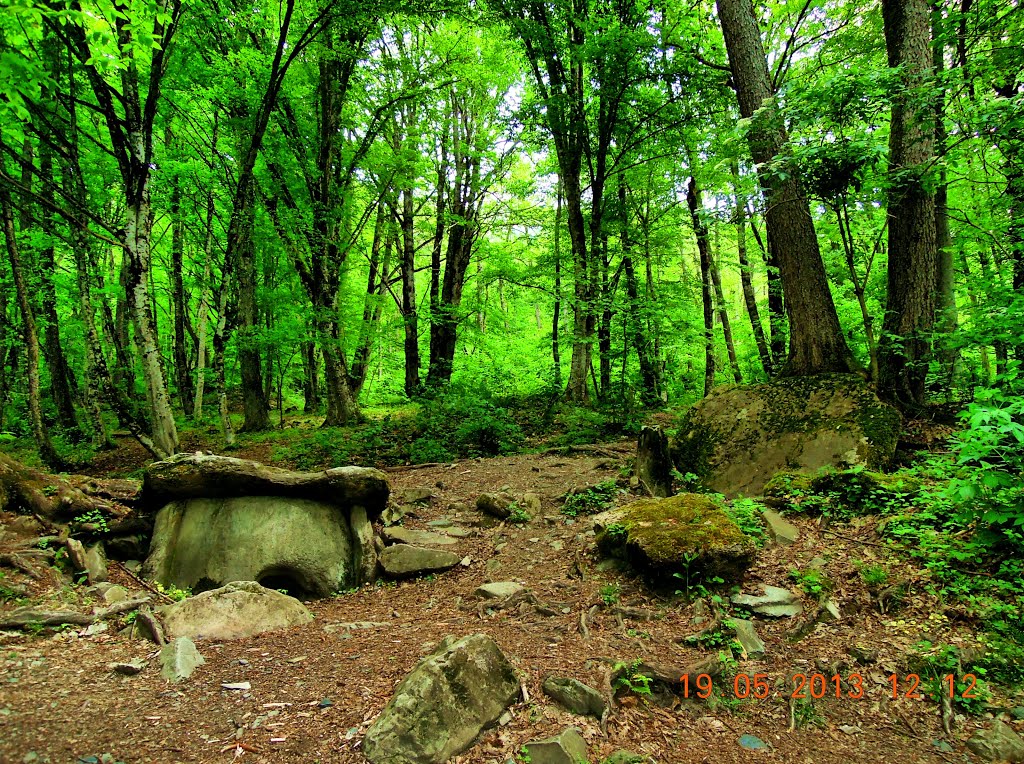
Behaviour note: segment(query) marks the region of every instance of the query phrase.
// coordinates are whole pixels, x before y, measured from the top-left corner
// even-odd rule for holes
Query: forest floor
[[[598,566],[588,518],[560,515],[560,499],[567,491],[626,476],[634,440],[608,443],[569,455],[517,455],[390,471],[392,490],[429,486],[435,497],[403,522],[407,527],[427,529],[427,522],[445,519],[472,532],[452,548],[471,562],[446,573],[405,582],[371,586],[308,604],[316,616],[310,625],[224,643],[198,643],[206,662],[184,683],[170,685],[161,678],[154,645],[121,632],[0,633],[0,763],[119,762],[130,764],[188,762],[363,762],[361,738],[402,679],[445,635],[491,634],[517,668],[526,691],[504,724],[485,732],[474,747],[451,761],[461,764],[517,761],[522,744],[574,725],[581,729],[594,763],[624,747],[658,762],[741,762],[757,757],[793,763],[970,761],[962,742],[987,720],[958,715],[951,735],[943,732],[939,706],[928,698],[892,700],[891,673],[900,676],[900,695],[911,688],[903,682],[915,645],[923,640],[968,648],[978,643],[971,623],[924,591],[925,576],[880,541],[873,520],[826,527],[813,518],[795,518],[801,537],[792,547],[765,546],[743,582],[744,592],[756,592],[760,583],[794,588],[789,573],[821,557],[843,617],[817,626],[800,642],[786,640],[794,620],[754,620],[768,653],[763,661],[740,660],[733,673],[766,675],[772,690],[765,700],[737,699],[732,679],[718,679],[710,702],[620,694],[603,731],[598,720],[570,715],[543,694],[541,684],[548,675],[570,676],[608,692],[612,667],[640,659],[686,667],[711,653],[683,641],[706,626],[693,624],[696,605],[669,593],[656,594],[632,575]],[[480,492],[503,489],[540,495],[544,511],[524,525],[483,524],[473,505]],[[519,581],[557,612],[547,618],[528,608],[481,612],[473,590],[487,581]],[[863,675],[864,698],[826,698],[789,704],[794,674]],[[863,586],[858,565],[882,563],[908,592],[897,612],[884,614]],[[26,580],[32,602],[82,607],[90,603],[84,587],[72,587],[51,568],[47,581]],[[108,665],[134,659],[147,661],[137,676],[114,675]],[[848,651],[858,646],[878,652],[875,662],[859,666]],[[768,745],[764,751],[746,750],[738,740],[752,734]],[[595,604],[599,606],[585,635],[579,621]],[[0,552],[23,539],[10,532],[0,539]],[[113,565],[111,581],[137,587]],[[222,689],[223,683],[250,682],[249,691]],[[133,455],[122,453],[121,469],[132,469]],[[337,627],[351,622],[373,622],[367,629]],[[615,501],[622,504],[634,498],[625,487]],[[815,602],[805,595],[806,613],[813,613]]]

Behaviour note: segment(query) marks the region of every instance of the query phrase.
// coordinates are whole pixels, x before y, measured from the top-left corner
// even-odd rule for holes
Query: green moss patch
[[[728,580],[738,579],[754,560],[756,545],[725,512],[721,503],[713,497],[702,494],[682,494],[665,499],[644,499],[622,508],[621,519],[598,535],[598,546],[605,554],[624,558],[639,570],[667,579],[676,574],[684,575],[691,581],[704,577],[718,576]]]
[[[779,473],[766,484],[764,491],[764,502],[775,508],[792,512],[821,513],[845,516],[875,515],[904,508],[921,487],[918,481],[899,474],[891,475],[869,470],[853,469],[849,470],[824,470],[813,474],[790,471]]]

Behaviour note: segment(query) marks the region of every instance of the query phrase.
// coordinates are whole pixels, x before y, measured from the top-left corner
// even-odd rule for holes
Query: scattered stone
[[[845,734],[849,735],[853,735],[862,733],[863,731],[861,727],[853,725],[849,725],[843,724],[844,725],[839,725],[838,729]]]
[[[426,524],[431,527],[440,528],[447,528],[451,527],[454,523],[449,519],[445,518],[441,518],[430,521]]]
[[[787,589],[761,584],[763,594],[759,596],[742,594],[734,595],[731,599],[732,603],[749,609],[758,614],[773,618],[786,617],[793,617],[803,612],[803,607],[799,596]]]
[[[108,665],[110,671],[127,676],[131,676],[139,674],[145,668],[146,662],[138,658],[128,662],[115,662]]]
[[[1011,710],[1011,714],[1015,720],[1019,721],[1024,720],[1024,706],[1020,707],[1016,707]]]
[[[109,630],[110,626],[107,622],[101,621],[97,621],[86,627],[81,633],[84,636],[95,636],[103,633]]]
[[[860,665],[869,665],[875,663],[878,659],[880,652],[878,648],[856,645],[848,648],[849,655]]]
[[[374,764],[440,764],[470,747],[483,729],[496,722],[502,713],[520,694],[520,684],[511,665],[491,636],[476,634],[456,640],[453,636],[445,638],[432,653],[424,658],[402,682],[363,739],[363,754]]]
[[[763,487],[776,473],[793,465],[809,472],[823,467],[864,466],[870,469],[882,469],[892,460],[901,426],[900,413],[880,401],[863,378],[857,375],[832,374],[813,376],[790,377],[756,385],[720,386],[688,410],[670,449],[678,472],[698,475],[706,487],[729,497],[761,495]]]
[[[140,559],[130,559],[122,563],[126,569],[134,573],[138,573],[141,569],[143,564]]]
[[[487,561],[485,565],[485,571],[488,576],[496,574],[501,568],[501,562],[497,560],[492,558]]]
[[[1001,721],[995,720],[991,728],[979,730],[965,743],[968,749],[983,759],[991,761],[1004,761],[1016,764],[1024,761],[1024,740],[1008,725]]]
[[[498,726],[507,726],[514,718],[514,717],[510,710],[506,709],[501,715],[498,720]]]
[[[389,576],[397,578],[417,575],[422,573],[437,572],[448,570],[458,564],[460,560],[459,556],[443,550],[431,549],[404,544],[397,544],[386,548],[380,557],[380,561],[385,573]]]
[[[529,756],[531,764],[577,764],[588,761],[587,746],[578,728],[570,727],[558,735],[546,739],[527,742],[523,747],[525,754]]]
[[[159,654],[159,658],[161,666],[161,674],[167,681],[178,682],[183,681],[189,677],[197,667],[206,662],[190,638],[183,636],[175,639],[163,647]]]
[[[125,587],[118,585],[113,585],[108,588],[102,593],[102,597],[105,602],[110,605],[125,601],[128,597],[128,592]]]
[[[428,503],[434,496],[432,489],[424,487],[418,487],[414,488],[409,488],[398,490],[398,500],[404,504]]]
[[[756,553],[756,545],[724,511],[720,501],[708,495],[687,493],[664,499],[642,499],[619,509],[616,518],[603,512],[602,529],[597,536],[598,549],[608,556],[623,558],[633,566],[663,580],[671,580],[674,574],[711,577],[718,576],[729,582],[737,581],[752,563]]]
[[[411,507],[406,505],[402,506],[388,505],[383,511],[381,515],[381,521],[384,526],[391,526],[400,523],[407,515],[414,514]]]
[[[572,713],[583,716],[589,715],[598,719],[602,718],[607,708],[606,700],[598,691],[575,679],[563,677],[549,676],[544,682],[542,688],[544,693],[563,706]]]
[[[220,588],[205,592],[160,609],[168,637],[188,636],[195,639],[226,640],[238,639],[273,630],[303,625],[313,620],[313,614],[297,599],[265,587],[253,581],[237,581]]]
[[[456,527],[451,527],[447,528],[443,528],[442,532],[448,536],[456,539],[465,538],[477,535],[475,532],[469,529]]]
[[[527,511],[532,517],[539,516],[542,511],[542,500],[536,493],[524,493],[520,503],[523,509]]]
[[[765,750],[769,748],[768,744],[756,736],[749,734],[743,734],[738,741],[740,746],[748,750]]]
[[[811,559],[808,563],[808,568],[814,570],[821,570],[825,568],[827,564],[827,560],[823,557],[818,556]]]
[[[819,623],[825,623],[839,621],[841,617],[841,613],[838,604],[831,598],[824,601],[818,611],[815,620]]]
[[[780,546],[789,546],[795,543],[799,537],[799,530],[774,510],[765,508],[762,512],[762,515],[768,528],[769,533],[773,541]]]
[[[471,556],[465,556],[460,560],[459,565],[464,568],[469,568],[473,560]]]
[[[731,618],[736,638],[742,646],[748,658],[752,660],[760,660],[764,658],[766,654],[766,648],[764,643],[758,635],[752,622],[748,620],[736,618]]]
[[[561,551],[564,547],[564,543],[560,540],[557,540],[550,542],[549,547],[556,551]]]
[[[318,704],[318,708],[323,709],[328,708],[333,706],[333,702],[328,698],[324,697],[326,698],[321,699]]]
[[[501,582],[493,582],[482,585],[474,591],[476,596],[485,599],[502,599],[524,590],[524,586],[516,582],[510,581],[503,581]]]
[[[224,683],[220,684],[222,689],[232,691],[247,691],[251,689],[251,683],[247,681],[242,682]]]
[[[383,537],[391,543],[397,543],[424,546],[449,546],[457,543],[456,539],[439,533],[405,528],[400,526],[384,528]]]
[[[626,568],[626,563],[622,560],[612,558],[602,560],[595,565],[595,570],[599,572],[619,572]]]
[[[476,506],[479,511],[503,521],[510,516],[512,505],[516,503],[514,497],[507,493],[483,493],[478,497]]]

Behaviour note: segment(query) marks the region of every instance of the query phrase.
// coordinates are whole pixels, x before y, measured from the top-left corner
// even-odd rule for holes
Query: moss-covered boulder
[[[902,508],[921,489],[918,480],[899,474],[892,475],[870,470],[825,470],[813,473],[786,471],[778,473],[765,485],[763,503],[778,509],[793,512],[838,514],[846,516],[879,514],[887,510]]]
[[[606,555],[625,559],[636,568],[662,581],[669,580],[677,573],[694,581],[704,577],[719,576],[728,581],[739,579],[755,559],[756,545],[725,512],[717,498],[703,494],[681,494],[667,499],[644,499],[618,509],[615,521],[603,526],[597,537],[599,549]]]
[[[719,387],[687,412],[671,445],[672,458],[679,472],[696,476],[705,487],[729,497],[759,495],[767,482],[782,470],[815,470],[825,467],[882,469],[888,465],[894,455],[902,419],[894,408],[881,402],[858,375],[831,374],[808,377],[787,378],[763,384]]]

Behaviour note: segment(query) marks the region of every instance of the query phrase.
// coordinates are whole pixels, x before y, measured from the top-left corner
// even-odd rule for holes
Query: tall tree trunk
[[[736,204],[734,211],[734,221],[736,228],[737,251],[740,268],[741,285],[747,314],[750,322],[761,365],[766,374],[772,375],[772,360],[764,332],[752,279],[752,272],[747,253],[746,230],[747,213],[745,197],[739,192],[739,173],[738,162],[734,160],[732,164],[732,170],[735,184]]]
[[[212,294],[213,220],[215,211],[212,190],[207,197],[206,223],[205,227],[206,233],[204,248],[204,267],[202,288],[199,307],[198,324],[198,335],[196,345],[196,373],[193,409],[193,417],[198,421],[202,421],[206,374],[206,361],[210,304]]]
[[[303,341],[300,349],[303,371],[303,392],[304,406],[303,410],[305,414],[316,414],[320,408],[319,361],[316,343],[311,341]]]
[[[613,292],[609,276],[609,263],[607,237],[603,236],[600,242],[599,250],[600,254],[598,265],[600,272],[601,302],[601,313],[597,330],[600,377],[600,384],[598,390],[598,397],[602,400],[607,400],[611,390],[611,333]]]
[[[710,242],[707,227],[701,219],[699,212],[701,208],[699,190],[692,174],[687,187],[687,205],[690,212],[691,220],[697,243],[700,263],[705,359],[703,397],[708,396],[713,388],[715,379],[714,334],[714,310],[712,298]]]
[[[179,177],[174,177],[172,183],[170,208],[172,231],[171,258],[171,295],[174,319],[173,360],[178,399],[187,417],[192,417],[194,412],[194,391],[186,346],[185,326],[186,320],[186,303],[183,280],[184,226],[181,210],[181,194]]]
[[[44,203],[40,207],[40,214],[44,230],[52,239],[38,251],[37,269],[41,291],[41,317],[44,325],[42,350],[50,371],[50,393],[57,412],[58,420],[63,428],[74,433],[79,429],[74,402],[77,385],[75,376],[68,364],[63,346],[57,309],[57,299],[54,281],[57,271],[53,241],[56,237],[55,222],[52,210],[56,209],[51,148],[43,141],[39,153],[41,186],[39,194]]]
[[[553,248],[554,266],[554,301],[552,317],[552,355],[554,386],[559,389],[562,385],[562,376],[560,346],[560,321],[562,297],[561,268],[561,238],[562,216],[562,203],[563,199],[561,178],[558,179],[556,194],[556,207]]]
[[[832,207],[837,219],[837,226],[840,234],[844,257],[848,272],[861,313],[870,360],[869,372],[872,380],[877,382],[878,368],[878,358],[877,345],[874,329],[874,319],[868,308],[866,297],[866,283],[870,274],[870,261],[863,279],[857,272],[855,261],[855,244],[850,224],[847,199],[843,198],[834,203]]]
[[[888,241],[888,286],[885,318],[879,349],[879,394],[907,410],[917,409],[925,403],[925,385],[935,313],[937,272],[935,199],[926,182],[927,165],[934,159],[935,111],[928,81],[931,70],[930,11],[928,0],[883,0],[883,20],[889,67],[900,68],[902,87],[893,99],[889,142]]]
[[[618,194],[623,226],[621,234],[621,244],[623,255],[623,269],[626,280],[628,322],[632,329],[632,341],[637,353],[641,377],[640,397],[644,406],[653,407],[661,403],[660,381],[651,357],[651,340],[647,333],[639,312],[639,290],[632,255],[632,240],[630,236],[630,224],[626,185],[620,182]],[[625,347],[623,353],[623,365],[627,355]]]
[[[782,373],[796,375],[852,371],[856,367],[840,325],[820,253],[813,221],[797,167],[787,161],[784,174],[774,168],[780,158],[788,154],[788,137],[782,116],[776,103],[757,19],[752,0],[716,0],[742,117],[751,121],[748,131],[748,141],[766,199],[766,224],[770,249],[777,255],[789,324],[789,354]]]
[[[719,320],[722,326],[728,357],[734,380],[738,384],[742,384],[742,376],[737,357],[730,320],[724,294],[720,272],[718,267],[716,250],[720,251],[717,230],[716,228],[715,247],[711,253],[710,270]]]
[[[414,201],[412,188],[407,188],[402,191],[402,209],[400,217],[400,225],[402,237],[401,277],[402,281],[402,312],[404,332],[404,349],[405,369],[404,390],[407,397],[414,397],[420,393],[420,378],[419,374],[420,362],[418,331],[418,317],[416,300],[414,218]]]
[[[5,186],[0,183],[0,208],[7,250],[18,303],[22,318],[22,326],[28,361],[28,388],[30,424],[40,457],[49,468],[55,471],[63,470],[63,461],[56,453],[42,417],[39,368],[40,364],[39,340],[24,269],[21,260],[16,239],[13,210],[9,192]],[[0,163],[0,173],[4,171]]]
[[[230,418],[230,411],[227,393],[226,376],[226,354],[228,318],[229,308],[227,279],[229,275],[225,274],[218,290],[217,300],[218,304],[218,316],[215,328],[213,342],[213,357],[214,375],[217,385],[218,408],[225,447],[230,448],[234,446],[236,441],[235,431]]]

